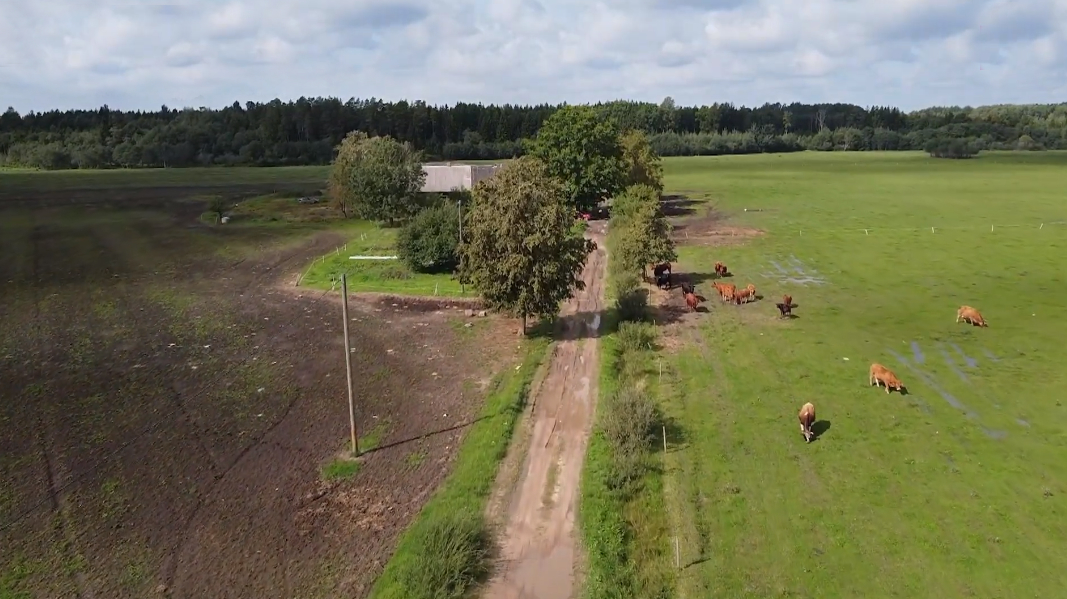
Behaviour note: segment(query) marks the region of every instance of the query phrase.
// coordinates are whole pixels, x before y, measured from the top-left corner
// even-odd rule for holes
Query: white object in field
[[[228,223],[230,218],[230,217],[227,216],[223,216],[221,219],[221,223],[224,224]]]
[[[398,259],[398,256],[395,255],[391,256],[384,256],[362,255],[358,255],[356,256],[349,256],[349,259],[358,260],[389,260]]]

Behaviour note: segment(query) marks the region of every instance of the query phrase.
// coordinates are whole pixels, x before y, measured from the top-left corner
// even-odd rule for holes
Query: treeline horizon
[[[292,102],[236,103],[222,109],[161,107],[158,111],[121,111],[108,108],[20,113],[10,107],[0,117],[0,166],[48,169],[151,168],[163,167],[329,165],[344,134],[357,129],[371,136],[391,136],[423,152],[427,160],[507,159],[522,155],[546,118],[564,105],[489,105],[465,103],[438,106],[420,102],[322,98],[301,98]],[[1067,149],[1067,103],[1047,104],[934,107],[907,112],[888,106],[863,107],[850,104],[769,104],[751,107],[722,103],[698,106],[677,106],[669,96],[661,104],[621,100],[591,104],[603,118],[613,119],[620,129],[638,129],[648,133],[653,149],[662,156],[720,155],[811,150],[823,151],[922,150],[934,142],[962,140],[977,150],[1024,150]]]

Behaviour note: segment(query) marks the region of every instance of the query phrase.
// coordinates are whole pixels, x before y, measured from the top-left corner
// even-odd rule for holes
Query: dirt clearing
[[[505,519],[500,568],[487,587],[484,596],[490,599],[570,599],[574,594],[574,577],[576,554],[575,519],[580,475],[592,425],[599,375],[598,338],[602,314],[604,273],[607,259],[604,244],[605,221],[590,222],[588,236],[598,244],[598,249],[590,255],[583,273],[586,288],[564,306],[561,312],[560,337],[546,376],[533,399],[531,410],[532,434],[518,437],[530,440],[519,480],[512,491]]]

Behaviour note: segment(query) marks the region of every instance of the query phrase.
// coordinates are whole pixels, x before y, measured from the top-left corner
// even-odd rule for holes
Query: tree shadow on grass
[[[657,407],[656,412],[656,418],[657,426],[653,433],[653,439],[651,449],[653,454],[662,454],[664,451],[664,430],[666,433],[666,452],[671,453],[683,450],[688,446],[688,437],[686,431],[677,420],[662,413],[662,410]]]
[[[661,200],[660,205],[660,209],[664,216],[671,217],[686,216],[696,213],[694,206],[702,202],[695,200],[683,195],[665,195]]]

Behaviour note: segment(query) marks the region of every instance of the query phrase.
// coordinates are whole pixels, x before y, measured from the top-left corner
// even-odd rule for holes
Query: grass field
[[[754,282],[765,299],[739,308],[708,300],[709,313],[690,315],[671,332],[680,338],[667,368],[673,389],[664,410],[683,426],[684,442],[668,451],[666,495],[682,558],[677,590],[681,597],[1057,597],[1067,583],[1067,430],[1063,388],[1067,381],[1059,351],[1067,330],[1059,315],[1067,292],[1067,203],[1067,153],[986,154],[969,161],[936,160],[909,153],[804,154],[665,160],[667,190],[705,198],[735,226],[761,229],[767,233],[731,247],[682,245],[678,270],[707,275],[716,259],[728,263],[738,286]],[[909,393],[902,395],[867,386],[870,362],[881,362],[900,375]],[[819,439],[805,445],[796,415],[805,400],[817,405]],[[952,322],[961,303],[978,307],[991,325],[986,330]],[[774,304],[786,292],[795,297],[797,319],[779,320]],[[710,280],[697,284],[711,298]]]

